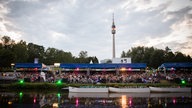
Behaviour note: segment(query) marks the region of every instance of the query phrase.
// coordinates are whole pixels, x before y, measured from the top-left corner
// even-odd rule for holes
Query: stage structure
[[[131,58],[127,58],[129,57],[125,58],[114,58],[112,59],[112,63],[131,63]]]

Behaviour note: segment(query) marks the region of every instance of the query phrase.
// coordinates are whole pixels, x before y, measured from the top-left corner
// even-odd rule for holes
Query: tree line
[[[99,62],[96,56],[90,57],[92,56],[88,56],[88,52],[86,51],[80,51],[78,57],[73,56],[71,52],[65,52],[65,51],[54,48],[48,47],[46,50],[44,46],[43,46],[32,43],[26,43],[25,41],[21,40],[17,43],[8,36],[3,36],[2,38],[1,36],[0,51],[0,69],[4,67],[10,67],[12,62],[13,63],[32,63],[34,62],[34,58],[38,58],[39,63],[43,63],[49,65],[51,65],[55,63],[90,63],[91,60],[94,63],[99,63]],[[162,63],[169,62],[192,62],[192,58],[188,55],[186,55],[180,52],[177,52],[173,53],[167,46],[164,50],[151,47],[137,46],[139,47],[134,47],[127,51],[122,51],[121,57],[131,57],[132,61],[132,63],[146,63],[150,67],[156,68],[162,64]],[[112,62],[107,62],[110,63]]]
[[[91,60],[94,63],[98,63],[98,60],[96,56],[90,57],[92,56],[88,56],[88,52],[86,51],[80,51],[79,55],[78,56],[80,57],[77,57],[73,56],[71,52],[65,52],[65,51],[54,48],[48,47],[50,48],[45,49],[45,47],[43,46],[32,43],[28,43],[28,45],[25,41],[21,40],[18,42],[17,43],[8,36],[3,36],[2,38],[1,36],[0,51],[0,67],[10,67],[11,65],[11,63],[32,63],[34,62],[34,58],[38,58],[38,62],[41,63],[47,64],[48,65],[52,65],[55,63],[90,63]]]
[[[149,47],[137,46],[139,47],[134,47],[129,50],[126,52],[127,51],[122,51],[121,57],[131,57],[132,61],[132,63],[148,63],[146,64],[150,67],[156,68],[162,64],[162,63],[171,62],[192,62],[192,58],[188,55],[186,55],[178,51],[174,53],[171,50],[168,46],[164,49],[166,50],[158,49],[153,47]]]

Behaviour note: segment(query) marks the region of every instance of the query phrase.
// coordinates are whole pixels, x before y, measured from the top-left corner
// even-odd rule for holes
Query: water
[[[155,108],[153,107],[160,108],[191,108],[192,104],[192,100],[191,93],[70,93],[62,91],[60,92],[24,92],[21,91],[17,92],[0,92],[0,108]]]

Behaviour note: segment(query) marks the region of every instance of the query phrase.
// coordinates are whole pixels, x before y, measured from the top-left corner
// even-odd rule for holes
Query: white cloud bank
[[[126,51],[133,47],[140,45],[147,46],[152,46],[163,49],[168,46],[174,51],[180,51],[183,53],[192,55],[192,33],[191,29],[192,19],[192,0],[118,0],[95,0],[97,1],[91,0],[0,0],[0,36],[8,35],[15,40],[23,40],[48,47],[52,47],[70,52],[77,57],[80,51],[87,51],[89,56],[97,56],[99,59],[112,58],[112,37],[111,33],[112,17],[112,13],[115,12],[115,22],[117,30],[116,37],[116,52],[117,57],[120,57],[122,50]]]

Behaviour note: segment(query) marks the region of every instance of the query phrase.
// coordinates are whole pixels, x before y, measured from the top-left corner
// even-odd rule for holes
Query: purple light
[[[129,68],[128,67],[128,71],[131,71],[133,69]]]
[[[76,67],[76,71],[79,71],[81,69],[77,68]]]
[[[176,104],[176,99],[173,99],[173,103]]]
[[[129,104],[132,105],[132,98],[129,99]]]
[[[36,98],[34,96],[33,102],[36,103]]]
[[[77,97],[76,100],[76,107],[79,106],[79,102]]]

